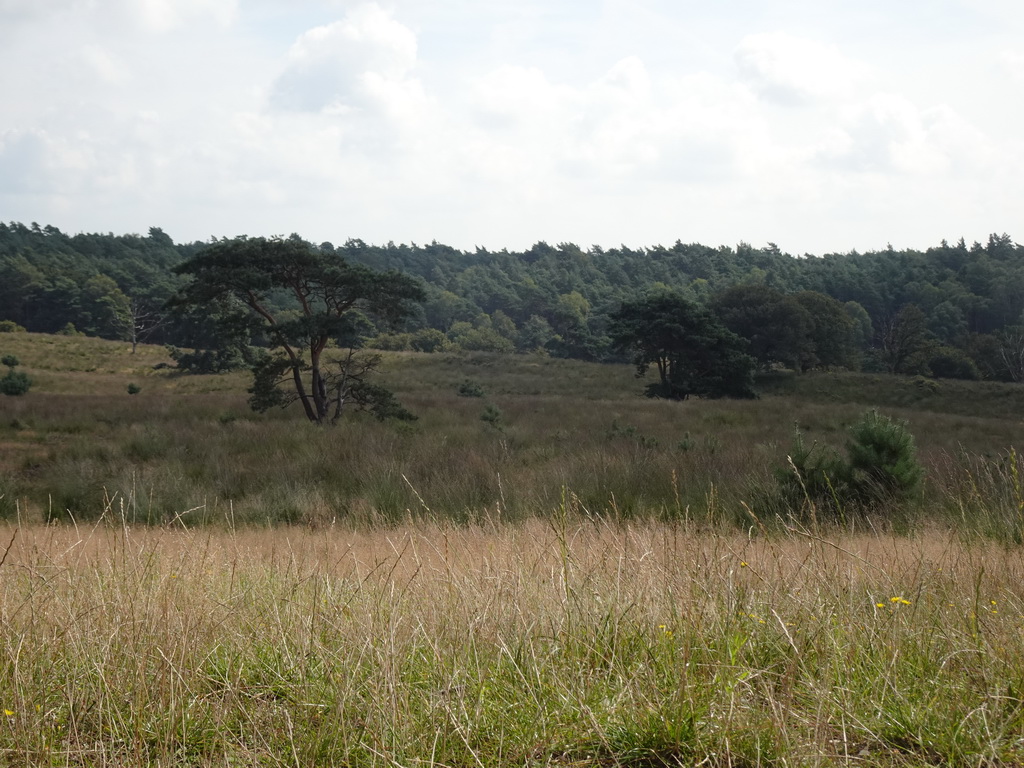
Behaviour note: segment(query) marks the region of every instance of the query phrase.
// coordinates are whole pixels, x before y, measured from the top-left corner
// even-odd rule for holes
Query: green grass
[[[845,536],[837,542],[810,535],[782,541],[699,534],[677,525],[593,523],[567,514],[554,521],[480,528],[420,525],[362,534],[335,529],[258,532],[32,528],[20,531],[7,554],[0,593],[6,616],[0,642],[0,753],[8,765],[597,766],[893,766],[898,765],[1013,766],[1024,760],[1024,606],[1020,590],[1024,568],[1019,552],[953,540],[937,534],[907,539]]]
[[[27,396],[0,398],[0,571],[0,766],[571,766],[578,768],[678,766],[947,766],[1009,768],[1024,762],[1024,467],[1017,388],[942,382],[922,395],[914,380],[828,374],[772,378],[759,401],[662,401],[645,399],[630,368],[542,358],[398,353],[386,356],[383,379],[420,418],[410,425],[353,417],[333,429],[316,429],[293,410],[255,415],[245,405],[246,376],[182,377],[167,368],[164,350],[81,338],[0,335],[0,354],[16,354],[37,384]],[[869,404],[910,423],[927,475],[922,493],[905,505],[856,510],[842,504],[842,523],[806,500],[780,509],[774,481],[798,424],[807,441],[839,446]],[[480,385],[484,398],[459,396],[467,378]]]
[[[760,400],[668,402],[644,398],[631,368],[527,356],[387,354],[382,378],[420,418],[415,423],[381,423],[359,414],[333,429],[312,428],[295,409],[255,415],[245,406],[246,375],[181,377],[168,367],[164,349],[143,346],[132,356],[128,344],[76,337],[6,334],[0,337],[0,352],[15,354],[38,383],[26,397],[0,397],[0,514],[25,520],[88,520],[105,513],[137,524],[182,519],[192,522],[392,524],[414,518],[463,521],[521,520],[557,509],[566,490],[586,514],[616,518],[686,519],[714,524],[770,525],[781,511],[773,499],[775,469],[785,466],[796,424],[808,441],[840,446],[868,403],[885,405],[903,389],[918,390],[912,380],[845,374],[774,377]],[[939,387],[957,387],[954,399],[884,409],[887,414],[908,421],[928,474],[922,494],[900,511],[881,510],[861,524],[912,527],[928,520],[1015,540],[1021,536],[1017,453],[1022,433],[1020,418],[1008,418],[1004,407],[1024,389],[997,385],[940,382]],[[485,398],[460,397],[459,388],[468,378],[481,385]],[[129,396],[127,384],[137,383],[142,391]],[[834,402],[819,395],[831,390]]]
[[[939,380],[908,376],[814,372],[806,374],[780,372],[762,377],[759,389],[765,396],[786,396],[820,404],[853,403],[892,409],[922,411],[969,417],[1018,419],[1024,410],[1024,388],[1020,384],[955,380]]]

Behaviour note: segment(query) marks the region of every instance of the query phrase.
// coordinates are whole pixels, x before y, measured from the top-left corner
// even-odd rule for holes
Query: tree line
[[[313,244],[295,236],[279,240],[300,242],[325,263],[367,268],[368,274],[401,273],[416,283],[420,298],[410,303],[403,327],[367,311],[349,332],[354,345],[388,349],[534,352],[599,361],[631,358],[615,316],[627,304],[667,294],[710,314],[723,329],[740,338],[755,367],[805,369],[835,367],[945,377],[1024,381],[1024,263],[1011,236],[992,234],[986,244],[946,243],[924,250],[887,250],[792,257],[774,245],[713,248],[698,244],[608,249],[539,242],[526,251],[462,251],[439,244],[370,245],[360,240]],[[146,235],[66,234],[51,226],[0,223],[0,324],[51,333],[81,333],[115,339],[171,345],[182,368],[216,370],[248,363],[238,340],[245,330],[257,348],[270,343],[266,328],[250,328],[229,302],[212,307],[171,301],[189,284],[190,275],[175,270],[200,255],[237,239],[177,244],[158,227]],[[280,285],[267,293],[264,308],[292,321],[302,302]]]

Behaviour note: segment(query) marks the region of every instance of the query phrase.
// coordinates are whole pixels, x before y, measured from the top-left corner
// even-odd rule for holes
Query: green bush
[[[856,499],[865,502],[880,502],[901,501],[910,497],[918,488],[923,477],[923,468],[917,460],[914,439],[905,422],[894,420],[873,410],[867,413],[851,429],[851,438],[847,445],[847,451],[849,456],[847,478],[850,490]]]
[[[458,396],[463,397],[481,398],[485,396],[485,391],[481,384],[473,380],[466,378],[458,386],[456,391]]]
[[[0,394],[11,396],[25,395],[31,387],[32,382],[30,377],[23,372],[14,370],[20,364],[18,358],[12,355],[7,355],[0,358],[0,363],[8,367],[8,373],[2,378],[0,378]]]
[[[127,392],[129,395],[133,395],[137,394],[142,391],[140,386],[134,383],[129,383],[127,386]]]
[[[503,425],[504,419],[503,414],[499,408],[492,403],[488,403],[480,416],[481,420],[500,431],[503,430]]]
[[[2,378],[0,378],[0,394],[11,396],[18,396],[26,394],[30,389],[32,382],[30,377],[23,372],[15,371],[12,369]]]
[[[929,360],[928,365],[933,376],[937,378],[972,380],[977,380],[982,377],[976,364],[964,353],[957,349],[949,347],[940,347]]]
[[[798,427],[795,432],[793,446],[789,452],[787,465],[775,470],[776,481],[784,501],[790,509],[802,506],[807,500],[818,507],[835,508],[839,490],[844,486],[848,471],[843,459],[834,449],[813,443],[808,448]]]
[[[372,349],[388,351],[408,351],[411,347],[412,333],[383,333],[367,341],[366,345]]]
[[[431,328],[427,328],[416,332],[412,335],[410,344],[412,349],[419,352],[431,353],[444,351],[449,345],[448,339],[442,331]]]
[[[22,326],[10,320],[0,321],[0,333],[26,332],[26,329]]]
[[[184,350],[171,346],[166,347],[169,355],[175,362],[178,369],[184,373],[195,374],[209,374],[222,373],[246,367],[245,356],[242,350],[236,346],[231,345],[215,350],[205,349],[198,349],[191,351]]]
[[[862,508],[903,502],[910,498],[918,488],[923,477],[923,469],[917,459],[914,439],[905,422],[894,420],[871,409],[850,429],[845,460],[835,449],[815,444],[807,447],[798,429],[786,466],[774,471],[781,500],[790,511],[810,503],[818,514],[841,516],[845,505],[851,504]]]

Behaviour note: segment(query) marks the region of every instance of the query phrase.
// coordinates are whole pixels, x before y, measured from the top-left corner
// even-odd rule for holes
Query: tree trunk
[[[291,365],[293,379],[299,399],[302,404],[307,417],[311,422],[320,423],[306,393],[300,370],[298,365]]]

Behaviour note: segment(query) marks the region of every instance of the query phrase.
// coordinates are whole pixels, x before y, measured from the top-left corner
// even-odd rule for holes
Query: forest
[[[771,243],[761,249],[742,242],[735,247],[677,243],[670,246],[604,248],[539,242],[526,251],[462,251],[437,243],[371,245],[354,238],[337,247],[328,241],[312,246],[324,256],[377,270],[395,270],[419,280],[424,297],[400,331],[366,322],[357,344],[384,350],[517,352],[593,361],[624,361],[612,339],[611,318],[625,302],[668,291],[710,310],[727,329],[744,339],[759,368],[844,369],[935,377],[1019,382],[1024,379],[1024,262],[1018,257],[1021,247],[1007,234],[991,234],[986,243],[943,242],[926,250],[893,250],[792,256]],[[161,229],[152,227],[147,235],[67,234],[53,227],[0,222],[0,330],[74,334],[171,346],[179,367],[199,371],[223,370],[242,363],[219,322],[207,312],[168,309],[168,302],[186,282],[174,269],[218,241],[177,244]],[[289,298],[279,295],[280,309],[287,311]]]

